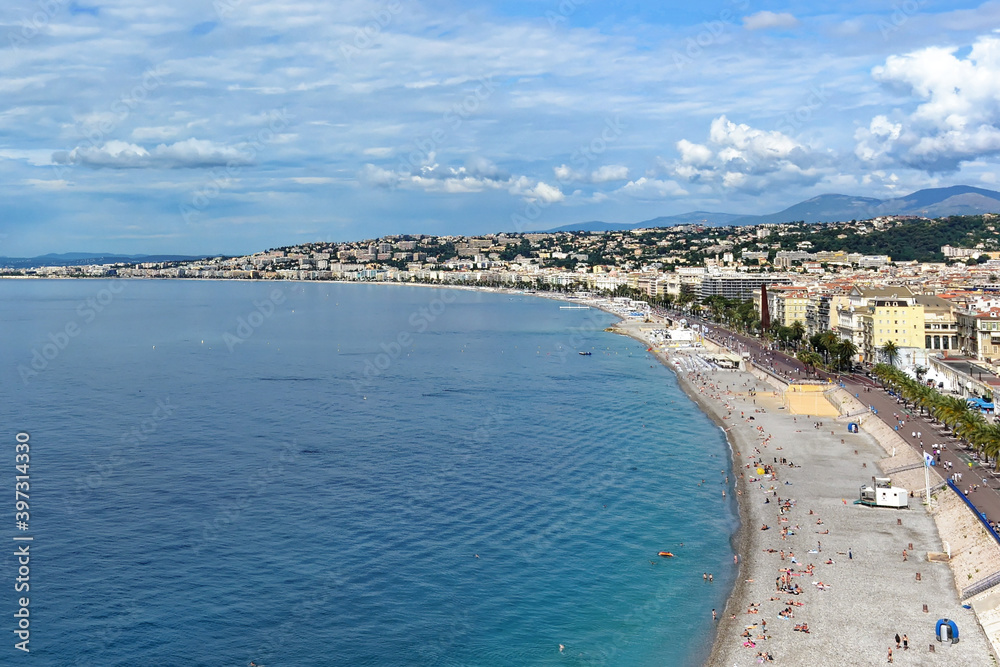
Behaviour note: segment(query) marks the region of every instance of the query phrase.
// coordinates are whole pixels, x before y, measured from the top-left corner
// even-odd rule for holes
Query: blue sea
[[[738,524],[736,508],[720,494],[731,464],[723,434],[678,388],[675,376],[630,339],[602,331],[616,319],[597,310],[560,310],[559,302],[523,295],[396,286],[279,282],[94,280],[0,280],[2,448],[7,551],[0,559],[3,598],[1,664],[13,664],[18,597],[29,597],[31,661],[40,665],[598,665],[700,665],[706,660],[713,635],[711,608],[722,609],[734,582],[731,538]],[[30,436],[30,518],[26,531],[15,528],[15,444],[19,431]],[[30,544],[30,592],[14,593],[14,545]]]

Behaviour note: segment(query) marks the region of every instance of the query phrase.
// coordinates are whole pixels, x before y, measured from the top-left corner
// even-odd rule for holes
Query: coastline
[[[663,353],[644,335],[638,322],[622,321],[610,329],[654,348],[654,356],[674,371],[681,387],[696,405],[726,432],[731,451],[740,526],[731,540],[740,560],[737,579],[719,619],[706,665],[739,666],[761,664],[760,654],[772,654],[775,664],[797,665],[812,664],[868,665],[886,662],[890,647],[901,664],[990,665],[992,650],[973,610],[962,607],[950,565],[927,557],[945,550],[935,516],[924,509],[919,498],[911,498],[909,511],[854,505],[858,485],[883,474],[878,465],[886,459],[888,449],[873,433],[847,433],[847,417],[824,417],[790,414],[783,404],[783,395],[759,372],[713,369],[693,363],[693,353]],[[954,645],[935,641],[934,625],[941,617],[957,621],[962,641]],[[802,588],[799,596],[777,591],[776,579],[783,567],[794,571],[787,576]],[[757,465],[772,464],[777,480],[756,475]],[[908,635],[909,650],[896,649],[895,634]],[[779,515],[777,498],[794,502],[787,511]],[[792,529],[786,539],[779,534],[785,525]],[[786,609],[792,610],[792,619],[778,616]],[[794,629],[807,622],[809,634]],[[794,463],[794,467],[780,465],[782,457]]]
[[[990,649],[972,611],[963,609],[952,580],[953,572],[942,563],[928,561],[926,553],[944,551],[941,529],[914,498],[908,511],[867,508],[851,505],[859,484],[879,472],[890,450],[883,435],[868,431],[862,418],[862,434],[845,436],[846,418],[821,418],[832,430],[806,430],[813,421],[781,410],[781,394],[765,396],[774,389],[750,372],[714,370],[695,376],[674,364],[692,355],[662,353],[640,330],[640,323],[593,300],[571,299],[559,292],[525,292],[519,289],[418,283],[327,281],[340,284],[414,286],[491,292],[529,296],[586,305],[619,318],[609,329],[654,348],[654,357],[673,371],[686,395],[725,432],[729,444],[740,525],[731,541],[740,559],[736,579],[714,633],[708,665],[751,665],[758,651],[772,652],[778,664],[869,664],[884,660],[894,632],[910,634],[911,650],[896,657],[902,663],[925,664],[915,653],[927,656],[933,641],[933,623],[939,618],[952,618],[960,624],[962,640],[958,645],[939,644],[932,664],[989,664]],[[777,521],[775,505],[761,506],[765,492],[747,480],[746,456],[756,447],[764,450],[761,455],[789,454],[802,469],[779,470],[779,481],[793,484],[789,489],[778,488],[778,495],[791,494],[798,503],[789,515],[792,522],[803,520],[806,509],[818,508],[829,534],[822,536],[824,558],[830,552],[837,562],[827,572],[815,554],[802,562],[816,562],[822,580],[833,587],[821,592],[809,589],[801,598],[807,607],[795,610],[795,619],[779,620],[774,616],[782,605],[767,598],[775,592],[770,580],[779,565],[776,555],[762,555],[765,547],[782,548],[776,530],[761,533],[756,526]],[[751,382],[767,412],[754,414],[754,425],[733,416],[754,406],[745,395],[722,393],[721,384],[739,385]],[[743,646],[742,629],[759,619],[766,619],[771,637],[752,647]],[[808,526],[786,548],[804,554],[818,532]],[[790,630],[801,617],[814,629],[808,636]],[[841,576],[845,547],[850,550],[851,577]],[[760,442],[757,425],[775,438],[770,448]],[[245,282],[285,282],[247,279],[178,278],[182,280],[235,280]],[[908,566],[900,561],[899,553],[910,544]],[[745,615],[752,602],[760,606],[759,615]]]

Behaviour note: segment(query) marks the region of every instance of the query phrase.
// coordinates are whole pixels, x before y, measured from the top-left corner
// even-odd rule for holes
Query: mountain
[[[618,231],[676,226],[681,225],[698,224],[710,226],[722,226],[733,223],[731,221],[742,216],[733,214],[699,211],[669,216],[663,216],[633,224],[611,223],[599,221],[593,221],[566,225],[545,231],[555,232],[584,231],[588,232],[601,231]]]
[[[824,222],[847,221],[854,219],[868,219],[884,213],[876,212],[884,202],[878,199],[837,194],[828,194],[814,197],[773,214],[739,217],[729,223],[736,226],[785,223],[797,221],[814,222]]]
[[[902,197],[885,200],[836,194],[822,195],[805,201],[774,214],[742,217],[729,222],[733,225],[751,225],[800,221],[809,222],[834,222],[867,219],[880,216],[899,215],[933,218],[955,215],[975,215],[985,213],[1000,212],[1000,192],[962,185],[943,188],[923,189]]]
[[[1000,213],[1000,192],[962,185],[942,188],[923,189],[902,197],[884,200],[874,198],[836,194],[819,195],[775,213],[763,215],[744,215],[699,211],[676,215],[659,217],[633,224],[608,223],[597,221],[562,226],[548,231],[617,231],[641,228],[668,227],[680,225],[699,224],[709,226],[740,226],[797,222],[835,222],[866,219],[889,215],[908,215],[931,218],[959,215],[974,215],[986,213]]]
[[[159,255],[127,255],[111,253],[86,253],[73,252],[59,254],[51,253],[30,258],[0,257],[0,267],[21,269],[48,266],[74,266],[95,264],[189,261],[203,259],[207,256]]]
[[[690,225],[723,226],[733,224],[732,221],[742,216],[734,214],[715,212],[696,211],[672,216],[663,216],[641,222],[631,227],[636,228],[667,227],[681,225]]]
[[[968,186],[953,186],[945,188],[924,189],[901,198],[886,200],[879,208],[886,211],[899,211],[899,213],[882,213],[886,214],[909,214],[932,218],[953,215],[973,215],[1000,211],[1000,192]]]
[[[629,224],[611,223],[600,221],[588,221],[590,222],[576,223],[544,231],[549,232],[573,232],[575,231],[588,232],[621,231],[633,229],[634,225]]]

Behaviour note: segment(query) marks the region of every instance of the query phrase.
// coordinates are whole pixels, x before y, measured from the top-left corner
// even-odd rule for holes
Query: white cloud
[[[367,163],[358,175],[360,181],[371,186],[387,188],[408,186],[427,191],[454,194],[478,193],[483,191],[505,189],[512,195],[521,197],[529,201],[539,201],[548,204],[565,201],[565,196],[559,188],[523,175],[515,177],[510,175],[487,158],[473,157],[462,167],[448,167],[435,163],[424,165],[410,172],[389,170]]]
[[[829,157],[778,131],[767,131],[732,122],[725,116],[720,116],[711,122],[707,144],[699,144],[683,139],[675,143],[681,159],[661,166],[676,178],[729,190],[759,192],[773,184],[811,185],[822,179],[829,169],[820,167],[828,165]]]
[[[675,144],[678,150],[681,154],[681,161],[685,164],[697,166],[703,166],[708,164],[713,155],[711,149],[703,145],[692,143],[685,139],[682,139]]]
[[[868,127],[857,130],[855,154],[865,162],[877,166],[899,164],[932,172],[957,170],[961,163],[1000,153],[1000,37],[982,36],[974,43],[965,58],[959,57],[957,47],[930,47],[907,54],[890,56],[883,65],[872,69],[872,78],[890,88],[909,96],[920,103],[908,116],[899,112],[900,122],[892,123],[885,114],[875,116]]]
[[[314,185],[331,184],[337,182],[337,179],[326,177],[293,177],[288,179],[298,184],[305,185]]]
[[[24,183],[33,187],[49,190],[61,190],[66,188],[71,184],[67,181],[62,179],[25,179]]]
[[[583,173],[579,172],[564,164],[554,167],[554,173],[557,180],[564,183],[575,182],[582,181],[585,177]]]
[[[53,163],[73,164],[96,168],[127,169],[174,168],[205,168],[230,164],[245,165],[253,163],[249,154],[234,147],[220,145],[207,140],[188,139],[172,144],[161,144],[150,150],[138,145],[117,140],[108,141],[101,146],[76,147],[70,151],[59,151],[52,154]]]
[[[563,201],[565,198],[564,194],[556,187],[543,182],[538,182],[533,189],[529,190],[525,193],[530,197],[536,198],[545,203],[549,204]]]
[[[175,137],[179,132],[178,128],[166,126],[159,126],[155,127],[138,127],[132,130],[131,138],[136,141],[163,141]]]
[[[682,196],[688,194],[686,190],[673,180],[663,180],[644,177],[629,182],[619,189],[619,192],[636,198],[645,199],[660,199],[673,196]]]
[[[624,180],[628,179],[629,175],[629,170],[626,166],[618,165],[605,165],[594,171],[591,175],[591,182],[596,184],[601,183]]]
[[[363,166],[358,175],[360,181],[368,185],[383,188],[390,188],[398,185],[400,181],[400,177],[396,172],[379,167],[370,163]]]
[[[746,30],[760,30],[776,28],[783,29],[788,29],[797,27],[799,23],[795,16],[788,12],[778,13],[764,10],[743,18],[743,25]]]

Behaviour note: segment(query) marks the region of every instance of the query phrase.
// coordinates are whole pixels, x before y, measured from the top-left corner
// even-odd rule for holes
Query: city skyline
[[[468,7],[449,2],[298,3],[279,7],[245,0],[156,5],[120,0],[93,6],[55,0],[0,9],[6,37],[0,56],[6,104],[0,107],[0,172],[6,184],[0,256],[32,256],[50,252],[239,253],[296,242],[369,238],[389,234],[475,234],[542,229],[593,219],[627,223],[697,210],[758,214],[774,212],[808,197],[830,192],[886,198],[925,188],[963,183],[995,190],[1000,110],[1000,2],[852,3],[848,9],[818,9],[801,2],[722,1],[694,7],[631,5],[611,7],[575,0]]]

